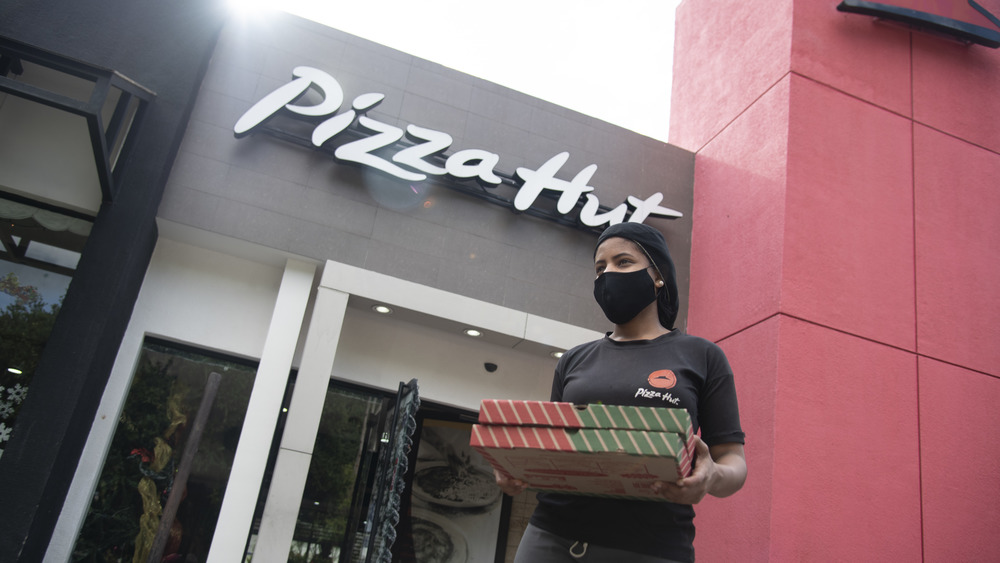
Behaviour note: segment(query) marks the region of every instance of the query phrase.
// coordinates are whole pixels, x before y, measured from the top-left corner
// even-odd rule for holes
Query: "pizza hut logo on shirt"
[[[676,375],[670,370],[659,370],[650,374],[648,378],[648,382],[651,387],[662,389],[671,389],[676,385],[677,381]]]

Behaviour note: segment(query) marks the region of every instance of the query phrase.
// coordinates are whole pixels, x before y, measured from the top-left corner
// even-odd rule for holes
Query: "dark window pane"
[[[373,462],[386,402],[386,398],[331,386],[328,392],[306,483],[289,558],[289,562],[339,561],[341,551],[345,549],[353,499],[359,473],[364,477],[363,467]]]
[[[0,197],[0,310],[0,457],[14,431],[18,416],[69,284],[79,255],[78,251],[91,227],[89,222]]]
[[[254,381],[256,368],[245,363],[166,343],[147,341],[143,347],[130,389],[86,519],[73,554],[74,561],[122,562],[145,559],[160,525],[160,516],[169,494],[175,488],[183,495],[163,555],[181,560],[206,560]],[[174,477],[185,447],[191,439],[191,426],[197,413],[208,377],[213,371],[222,375],[221,385],[213,403],[187,483],[175,483]]]

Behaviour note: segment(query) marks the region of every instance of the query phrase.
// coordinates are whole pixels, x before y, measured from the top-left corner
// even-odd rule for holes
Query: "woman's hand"
[[[521,493],[527,488],[527,484],[518,479],[510,479],[500,473],[494,468],[494,473],[497,484],[506,495],[515,496]]]
[[[691,474],[674,482],[655,482],[652,487],[653,492],[659,494],[669,501],[680,504],[697,504],[708,494],[719,497],[729,496],[739,490],[745,481],[747,471],[742,443],[722,444],[709,448],[699,437],[695,435],[695,463]]]

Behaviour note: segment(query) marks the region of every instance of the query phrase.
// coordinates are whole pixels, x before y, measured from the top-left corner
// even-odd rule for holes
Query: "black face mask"
[[[607,272],[601,275],[595,280],[594,293],[595,298],[609,320],[617,326],[631,321],[635,316],[656,299],[656,291],[654,283],[648,271],[644,269],[626,273],[616,272]]]

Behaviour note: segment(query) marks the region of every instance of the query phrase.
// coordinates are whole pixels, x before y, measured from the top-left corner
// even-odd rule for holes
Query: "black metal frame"
[[[120,179],[119,170],[113,163],[109,148],[122,143],[115,162],[123,160],[132,150],[134,138],[127,133],[139,124],[144,116],[147,104],[155,97],[155,93],[116,71],[107,69],[52,53],[30,45],[0,36],[0,91],[85,118],[87,124],[104,202],[110,202],[115,199]],[[83,101],[12,79],[7,74],[23,72],[22,61],[28,61],[94,83],[89,100]],[[102,122],[101,113],[113,88],[121,92],[107,127]],[[133,101],[137,102],[132,120],[127,119]]]
[[[21,232],[17,225],[5,221],[0,227],[0,259],[26,265],[62,275],[72,277],[74,273],[73,269],[26,257],[28,245],[36,240],[28,232]],[[0,200],[6,200],[28,205],[86,221],[94,222],[94,217],[76,211],[63,208],[5,192],[0,192]],[[80,235],[73,235],[71,244],[55,244],[55,246],[82,253],[82,247],[87,237]],[[12,236],[21,236],[20,244],[15,244]],[[49,245],[54,243],[46,241]]]
[[[917,29],[943,35],[968,43],[973,43],[996,49],[1000,47],[1000,32],[984,27],[942,16],[906,8],[861,0],[843,0],[837,7],[837,11],[867,15],[912,26]],[[999,27],[998,19],[973,0],[969,0],[970,5]]]

